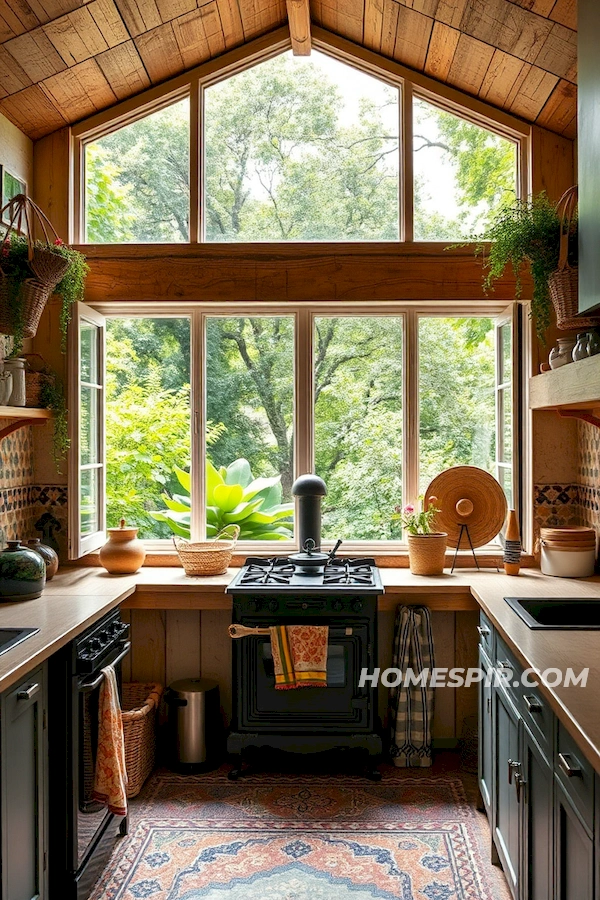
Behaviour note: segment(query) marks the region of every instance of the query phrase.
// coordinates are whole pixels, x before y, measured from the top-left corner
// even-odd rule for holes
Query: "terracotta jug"
[[[145,561],[146,553],[142,541],[137,538],[138,528],[134,527],[126,527],[125,519],[120,519],[120,527],[107,529],[109,537],[108,541],[100,550],[99,559],[102,566],[111,574],[132,574],[138,571]]]

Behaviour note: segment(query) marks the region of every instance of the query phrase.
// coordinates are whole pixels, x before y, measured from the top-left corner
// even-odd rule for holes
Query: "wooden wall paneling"
[[[424,69],[425,62],[433,25],[433,19],[407,7],[400,7],[399,11],[395,45],[394,50],[394,58],[415,69]]]
[[[241,16],[239,6],[236,0],[216,0],[217,8],[225,41],[225,45],[228,50],[241,44],[244,40],[244,34]]]
[[[212,2],[186,15],[173,20],[173,31],[178,48],[186,68],[191,68],[206,59],[224,52],[225,45],[217,10],[216,3]]]
[[[450,612],[433,611],[431,615],[436,668],[451,668],[454,664],[455,642],[455,623],[456,613]],[[456,689],[449,687],[435,687],[434,714],[432,733],[434,740],[452,741],[455,737],[456,705]]]
[[[238,0],[245,41],[248,41],[287,22],[287,16],[285,0],[262,0],[258,3],[254,0]]]
[[[363,38],[363,27],[365,4],[364,0],[344,0],[343,4],[335,0],[312,0],[311,7],[314,19],[320,26],[328,29],[338,34],[342,34],[348,39],[357,43],[361,43]]]
[[[156,0],[156,4],[163,24],[174,19],[185,15],[197,9],[202,3],[196,3],[196,0]]]
[[[89,59],[45,80],[42,87],[60,111],[64,111],[65,116],[77,118],[82,118],[94,112],[105,108],[115,103],[117,99],[95,59]]]
[[[577,75],[577,36],[576,32],[555,22],[535,60],[535,65],[572,82],[576,81]]]
[[[523,79],[510,104],[510,111],[532,121],[536,119],[554,88],[558,82],[558,77],[535,67],[532,67]],[[508,99],[512,98],[513,91]]]
[[[551,19],[573,30],[577,30],[577,0],[556,0],[549,14]]]
[[[4,44],[6,50],[14,57],[33,83],[39,82],[66,69],[66,64],[41,27],[22,35]]]
[[[392,666],[396,610],[394,608],[378,612],[378,656],[377,665],[382,671]],[[388,727],[388,715],[389,689],[380,684],[378,691],[378,711],[381,722],[384,728]]]
[[[184,678],[196,678],[201,676],[201,612],[197,610],[171,610],[166,612],[165,687],[176,680]]]
[[[436,19],[441,22],[455,28],[460,28],[463,17],[471,0],[440,0],[436,12]]]
[[[161,25],[162,21],[157,5],[156,0],[115,0],[118,11],[123,19],[129,34],[134,38]]]
[[[573,119],[573,112],[577,102],[577,87],[566,80],[561,80],[555,87],[539,115],[537,119],[537,124],[543,127],[552,126],[552,130],[564,133],[570,129]]]
[[[449,79],[454,86],[471,94],[477,94],[482,84],[494,52],[493,48],[488,45],[465,34],[460,35],[449,72]]]
[[[455,628],[454,667],[466,669],[478,667],[478,636],[476,628],[479,621],[479,611],[457,613],[455,617]],[[463,732],[464,720],[468,717],[477,715],[478,701],[478,684],[451,689],[455,691],[455,735],[459,739]]]
[[[433,27],[425,64],[425,71],[428,75],[441,81],[445,81],[448,77],[460,35],[459,31],[435,20]]]
[[[512,92],[515,97],[532,66],[500,50],[495,50],[490,65],[486,73],[480,89],[479,96],[486,101],[500,106],[511,97]]]
[[[10,121],[3,116],[0,116],[0,160],[9,172],[26,182],[31,193],[33,187],[34,147],[32,141]]]
[[[31,79],[22,68],[13,55],[9,53],[5,46],[0,46],[0,96],[10,95],[19,91],[27,87],[32,84]]]
[[[89,11],[87,6],[45,25],[42,30],[66,64],[70,66],[88,59],[108,49],[109,45]]]
[[[393,57],[396,40],[397,31],[400,8],[398,4],[394,2],[384,2],[382,25],[380,50],[383,55],[389,57]]]
[[[123,661],[122,666],[122,678],[123,682],[132,682],[132,652],[130,652]],[[133,643],[132,616],[131,612],[127,610],[120,610],[121,619],[126,623],[130,625],[129,636],[129,640]]]
[[[66,124],[66,119],[39,85],[33,85],[0,101],[0,111],[8,117],[13,123],[34,140],[60,128]]]
[[[130,40],[101,54],[97,58],[97,62],[105,77],[109,83],[117,98],[122,99],[128,97],[133,93],[137,93],[149,87],[150,80],[133,40]]]
[[[555,134],[535,125],[532,130],[530,171],[532,178],[532,193],[538,193],[544,189],[551,200],[557,201],[565,190],[575,182],[575,158],[573,141]]]
[[[166,672],[165,653],[166,635],[165,631],[166,623],[166,613],[161,610],[136,610],[131,612],[132,632],[133,636],[132,645],[131,676],[133,681],[142,682],[159,682],[164,685]]]
[[[548,20],[506,0],[471,0],[462,18],[460,27],[463,32],[479,40],[497,47],[525,61],[534,63],[554,25]]]
[[[140,35],[135,38],[136,47],[152,82],[157,83],[175,75],[183,69],[184,65],[173,29],[173,25],[169,22]]]
[[[227,632],[227,628],[231,622],[231,614],[230,610],[206,611],[201,612],[201,648],[202,676],[216,680],[219,684],[221,706],[224,714],[225,722],[228,725],[231,717],[232,641]]]
[[[385,0],[365,0],[363,35],[363,41],[364,45],[375,52],[380,52],[381,46],[384,10]]]
[[[33,198],[46,214],[63,240],[70,241],[69,202],[70,132],[66,126],[35,142],[33,150],[34,172],[33,182],[30,188]]]

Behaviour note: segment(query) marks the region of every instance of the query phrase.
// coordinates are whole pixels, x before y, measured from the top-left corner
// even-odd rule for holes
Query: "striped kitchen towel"
[[[392,666],[402,672],[402,681],[390,691],[391,755],[395,765],[399,767],[429,767],[432,761],[431,732],[433,713],[434,691],[430,686],[431,674],[435,664],[430,612],[428,608],[416,606],[398,606],[396,619]],[[411,675],[410,681],[406,676],[408,671]]]
[[[272,653],[275,673],[275,690],[287,690],[302,687],[327,687],[327,674],[328,626],[302,625],[289,625],[287,626],[270,626],[270,632]]]

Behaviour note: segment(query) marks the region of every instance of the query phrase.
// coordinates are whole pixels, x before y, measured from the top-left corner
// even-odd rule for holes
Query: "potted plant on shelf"
[[[556,312],[558,328],[565,330],[593,326],[598,320],[593,317],[586,318],[578,317],[578,245],[577,188],[573,186],[567,190],[555,206],[543,192],[501,207],[496,213],[485,233],[475,238],[475,253],[482,256],[487,273],[484,280],[484,288],[491,288],[496,280],[502,276],[509,264],[516,277],[516,297],[521,297],[521,275],[524,267],[528,267],[533,281],[533,291],[531,303],[531,315],[534,319],[538,337],[543,344],[545,332],[550,323],[552,305]]]
[[[410,504],[403,507],[396,507],[392,517],[392,521],[399,521],[403,530],[407,535],[410,570],[412,574],[421,575],[438,575],[443,573],[446,545],[448,536],[446,532],[436,532],[432,531],[433,518],[441,511],[430,501],[427,509],[423,509],[422,496],[418,500],[421,510]]]
[[[13,356],[18,356],[24,339],[35,336],[41,315],[48,299],[54,292],[62,297],[61,317],[62,349],[66,351],[66,337],[72,304],[82,298],[88,267],[83,254],[64,244],[43,212],[26,195],[18,195],[0,211],[0,215],[10,209],[11,220],[0,246],[0,332],[14,337]],[[32,232],[36,223],[44,235],[44,240],[33,240]],[[27,225],[27,234],[21,234],[24,221]]]

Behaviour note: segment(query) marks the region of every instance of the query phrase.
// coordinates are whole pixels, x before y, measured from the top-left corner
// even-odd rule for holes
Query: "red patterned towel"
[[[114,815],[124,816],[127,812],[126,786],[127,782],[123,729],[116,674],[112,665],[101,670],[104,676],[99,692],[98,744],[97,749],[93,798],[105,804]]]
[[[328,642],[328,626],[300,625],[270,626],[271,644],[275,674],[275,689],[282,690],[304,687],[327,687],[326,673]]]

